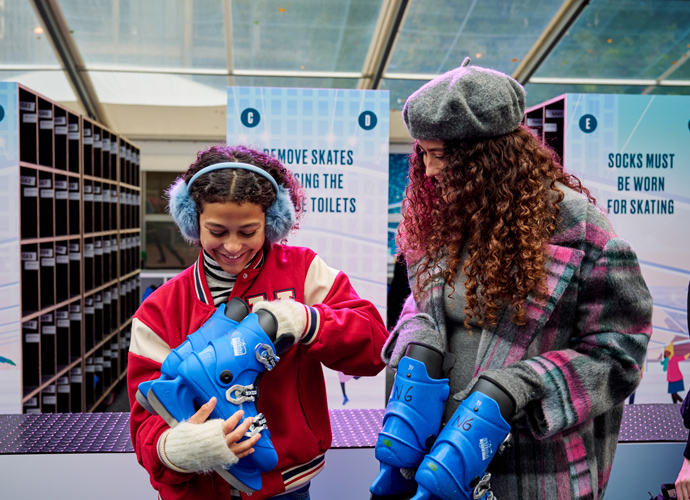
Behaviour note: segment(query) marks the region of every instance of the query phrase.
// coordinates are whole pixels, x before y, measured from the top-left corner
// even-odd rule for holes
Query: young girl
[[[216,402],[211,399],[186,423],[171,429],[161,417],[152,415],[136,402],[135,394],[140,383],[157,378],[166,356],[209,318],[217,306],[236,296],[245,300],[254,310],[269,309],[278,319],[278,342],[296,344],[283,353],[274,369],[264,372],[259,384],[260,408],[265,416],[278,457],[278,467],[262,475],[262,489],[250,495],[252,500],[271,498],[308,498],[309,481],[323,469],[325,452],[332,442],[322,363],[332,369],[353,375],[373,376],[383,368],[379,355],[388,333],[374,304],[359,297],[345,274],[327,266],[312,250],[280,244],[298,224],[305,196],[295,177],[280,162],[262,153],[243,147],[213,147],[200,152],[195,161],[170,189],[170,210],[184,237],[202,248],[197,262],[151,294],[134,315],[128,373],[132,438],[140,464],[149,472],[152,484],[163,500],[237,498],[241,495],[215,473],[201,473],[231,464],[250,453],[258,437],[237,443],[249,426],[248,418],[236,428],[242,415],[236,414],[226,420],[207,420]]]
[[[610,223],[577,178],[564,172],[551,151],[521,125],[525,108],[525,92],[520,84],[505,74],[470,65],[468,57],[462,66],[431,81],[407,99],[402,114],[414,142],[397,246],[407,262],[411,293],[382,354],[392,369],[396,369],[410,342],[419,342],[456,355],[455,367],[450,371],[450,393],[442,419],[446,423],[479,381],[492,384],[510,397],[513,405],[513,444],[490,462],[491,486],[498,499],[602,499],[615,453],[624,400],[637,387],[651,329],[652,301],[632,247],[614,233]]]

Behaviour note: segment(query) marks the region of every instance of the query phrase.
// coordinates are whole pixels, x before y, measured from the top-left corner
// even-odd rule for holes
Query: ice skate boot
[[[227,304],[221,304],[211,317],[195,332],[187,336],[186,340],[179,346],[171,351],[162,364],[160,379],[167,380],[176,377],[178,365],[192,352],[202,350],[214,339],[234,330],[249,313],[249,307],[242,299],[234,297]],[[140,383],[135,397],[138,403],[153,415],[157,413],[147,400],[146,396],[154,380]]]
[[[428,500],[432,499],[449,500],[490,500],[495,498],[490,490],[490,474],[485,472],[495,454],[501,451],[510,438],[510,426],[508,422],[513,413],[514,403],[508,394],[491,382],[480,378],[474,387],[471,395],[463,401],[439,435],[430,453],[424,458],[415,475],[418,488],[413,500]]]
[[[449,394],[449,381],[445,376],[452,365],[453,357],[447,354],[445,358],[447,366],[444,367],[444,353],[424,344],[412,343],[406,348],[406,355],[400,361],[389,401],[383,419],[382,429],[379,433],[375,449],[375,456],[380,463],[380,471],[370,488],[371,500],[398,500],[412,497],[417,486],[413,478],[407,479],[400,472],[400,468],[416,468],[431,448],[440,428],[444,404]]]
[[[257,383],[262,373],[273,368],[279,360],[273,342],[277,330],[275,317],[268,311],[260,310],[247,316],[234,330],[211,341],[208,346],[199,351],[193,351],[181,362],[173,379],[153,381],[147,394],[148,401],[159,415],[173,428],[180,421],[189,419],[200,406],[215,396],[218,401],[209,418],[227,419],[238,410],[244,410],[245,418],[251,417],[255,422],[240,442],[260,432],[262,436],[254,446],[254,452],[227,469],[220,468],[215,471],[233,486],[243,492],[250,493],[261,489],[261,473],[271,470],[277,465],[278,458],[271,441],[265,418],[257,409],[258,388]]]

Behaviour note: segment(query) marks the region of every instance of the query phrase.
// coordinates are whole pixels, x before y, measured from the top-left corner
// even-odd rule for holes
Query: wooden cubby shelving
[[[16,175],[7,174],[18,181],[14,187],[19,193],[15,214],[18,219],[16,239],[19,247],[19,321],[17,334],[21,340],[21,364],[16,363],[21,371],[21,386],[17,388],[18,413],[92,412],[125,375],[131,318],[138,305],[140,281],[140,183],[139,150],[134,144],[95,121],[72,111],[19,84],[0,83],[0,94],[16,94],[16,102],[7,104],[2,121],[16,120]],[[11,287],[11,278],[2,277]],[[10,250],[3,257],[14,255]]]
[[[535,135],[538,139],[551,147],[555,153],[559,156],[560,160],[564,160],[565,142],[565,111],[566,95],[562,95],[526,109],[523,122]]]

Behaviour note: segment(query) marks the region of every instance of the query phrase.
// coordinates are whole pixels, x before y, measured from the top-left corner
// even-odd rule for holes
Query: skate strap
[[[258,389],[254,388],[253,383],[246,386],[235,384],[229,388],[226,392],[226,397],[227,401],[233,404],[238,405],[245,402],[250,401],[254,401],[258,395]]]
[[[255,348],[256,358],[259,362],[263,364],[266,370],[271,371],[275,366],[280,359],[275,353],[273,347],[267,344],[261,343],[257,344]]]

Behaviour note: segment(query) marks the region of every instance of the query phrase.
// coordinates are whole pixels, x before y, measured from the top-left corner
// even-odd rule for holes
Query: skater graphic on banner
[[[664,358],[662,361],[663,370],[667,373],[668,389],[668,393],[671,394],[673,404],[682,402],[684,399],[678,394],[684,391],[684,385],[683,376],[680,370],[679,365],[680,362],[690,357],[690,353],[683,355],[674,355],[675,349],[673,342],[672,342],[664,348]]]

